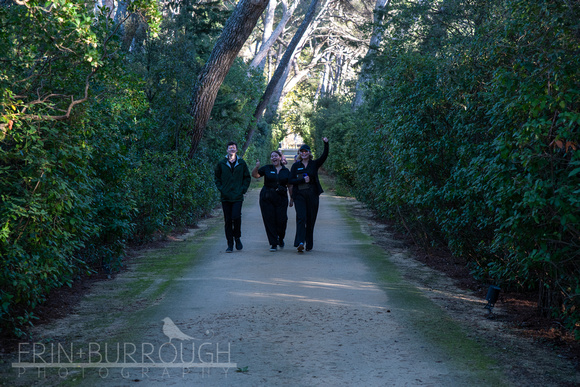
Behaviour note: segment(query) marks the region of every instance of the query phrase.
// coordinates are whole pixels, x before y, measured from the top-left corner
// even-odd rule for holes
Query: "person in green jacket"
[[[233,253],[234,241],[237,250],[242,250],[243,246],[241,240],[241,211],[244,195],[247,191],[250,185],[251,177],[248,166],[243,159],[237,156],[237,145],[234,141],[227,144],[227,154],[224,159],[220,160],[215,167],[215,183],[221,194],[221,200],[225,223],[225,232],[227,243],[226,253]]]

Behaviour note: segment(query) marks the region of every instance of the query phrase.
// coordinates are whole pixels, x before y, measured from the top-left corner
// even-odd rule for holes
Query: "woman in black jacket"
[[[328,157],[329,149],[328,138],[323,137],[324,149],[322,156],[317,159],[313,160],[309,145],[302,145],[299,151],[300,156],[296,163],[294,163],[291,169],[289,182],[293,185],[292,192],[292,198],[294,203],[296,214],[296,233],[294,245],[298,250],[298,252],[309,251],[313,249],[313,234],[319,206],[319,197],[323,190],[320,184],[318,176],[318,170],[323,164]]]
[[[287,225],[288,189],[289,170],[282,164],[283,160],[282,154],[278,151],[271,151],[271,164],[260,167],[260,163],[258,159],[252,173],[253,178],[265,177],[264,181],[264,185],[260,193],[260,198],[259,202],[263,220],[270,246],[270,251],[275,252],[278,247],[283,248],[285,244],[284,240]]]

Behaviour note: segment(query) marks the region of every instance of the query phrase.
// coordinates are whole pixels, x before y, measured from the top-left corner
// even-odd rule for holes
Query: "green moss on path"
[[[441,308],[428,298],[418,289],[404,280],[395,264],[389,261],[389,252],[374,244],[372,238],[364,233],[358,220],[353,217],[346,202],[341,202],[339,207],[343,216],[352,229],[353,237],[363,243],[356,246],[360,251],[359,255],[366,262],[389,297],[389,306],[394,317],[406,325],[411,325],[418,335],[424,339],[425,343],[441,349],[444,357],[440,361],[449,362],[460,368],[465,367],[465,371],[474,374],[480,385],[482,381],[489,385],[498,386],[507,385],[495,359],[493,355],[493,350],[483,346],[476,337],[476,333],[467,331],[450,317]]]

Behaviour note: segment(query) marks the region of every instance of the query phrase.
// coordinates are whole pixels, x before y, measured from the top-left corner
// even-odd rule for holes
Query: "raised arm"
[[[328,156],[329,152],[329,142],[328,138],[324,137],[323,139],[324,145],[324,149],[323,154],[319,158],[315,160],[317,166],[320,167],[326,160]]]
[[[260,167],[260,163],[258,158],[256,161],[256,162],[255,166],[252,171],[251,173],[252,177],[256,178],[257,179],[261,177],[261,176],[258,172],[258,171]]]

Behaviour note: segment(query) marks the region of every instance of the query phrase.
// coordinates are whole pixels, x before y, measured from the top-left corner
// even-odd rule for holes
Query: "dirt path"
[[[243,250],[226,255],[220,213],[197,230],[165,248],[148,252],[114,280],[98,283],[73,314],[35,331],[36,342],[21,345],[19,365],[4,380],[7,385],[52,385],[67,384],[119,386],[133,385],[162,386],[192,385],[225,386],[287,385],[292,386],[463,386],[544,385],[548,379],[522,378],[521,373],[513,373],[493,345],[487,345],[485,337],[473,332],[473,324],[460,324],[427,296],[438,281],[436,273],[422,271],[433,277],[428,288],[420,289],[398,273],[406,267],[415,272],[414,281],[423,268],[413,266],[395,241],[386,250],[368,237],[370,224],[364,219],[352,215],[361,208],[355,201],[326,195],[322,196],[313,252],[299,254],[291,247],[294,233],[294,208],[289,209],[287,248],[274,253],[269,251],[257,201],[258,189],[248,193],[243,210]],[[577,375],[565,374],[560,379],[569,383]],[[480,309],[479,301],[460,295]]]

